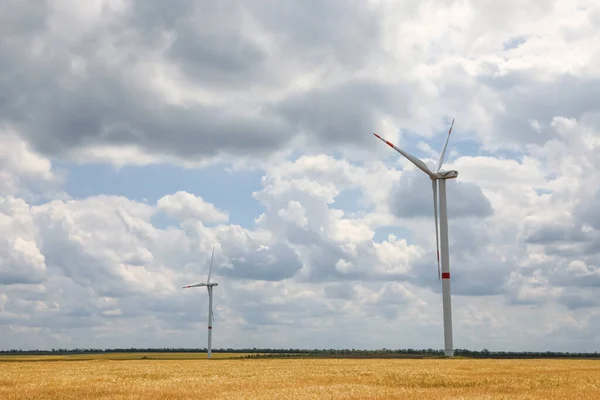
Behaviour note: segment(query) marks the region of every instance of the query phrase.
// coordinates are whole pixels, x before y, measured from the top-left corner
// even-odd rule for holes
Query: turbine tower
[[[454,356],[451,307],[450,280],[449,247],[448,238],[448,222],[446,192],[446,180],[458,177],[458,172],[454,170],[447,171],[441,170],[447,146],[454,123],[453,119],[443,148],[441,152],[436,166],[435,171],[431,171],[423,161],[417,158],[397,147],[393,144],[374,133],[375,136],[397,151],[410,161],[429,176],[432,182],[434,210],[436,234],[436,245],[438,269],[438,280],[440,277],[440,252],[441,254],[441,272],[443,307],[444,335],[445,355],[449,357]],[[438,182],[439,184],[439,232],[438,229]]]
[[[208,278],[206,283],[198,283],[187,285],[182,288],[206,287],[208,291],[209,300],[208,323],[208,337],[207,358],[211,359],[211,349],[212,331],[213,311],[212,304],[212,300],[213,288],[219,284],[210,282],[213,261],[214,255],[214,245],[213,247],[211,259],[209,270]]]

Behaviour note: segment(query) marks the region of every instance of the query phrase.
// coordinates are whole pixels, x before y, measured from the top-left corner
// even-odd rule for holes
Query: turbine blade
[[[438,205],[437,180],[432,180],[433,199],[434,207],[435,224],[436,240],[436,254],[437,258],[438,276],[438,280],[440,280],[440,265],[439,244],[438,221]]]
[[[435,172],[437,172],[441,169],[444,159],[446,150],[449,140],[450,136],[454,123],[454,118],[453,118],[450,129],[449,129],[447,137],[443,148],[440,154],[436,167]]]
[[[208,285],[205,283],[194,283],[196,284],[192,284],[185,286],[181,287],[183,288],[187,288],[200,287]]]
[[[401,154],[410,161],[417,167],[434,179],[435,176],[434,173],[430,170],[424,162],[418,158],[399,148],[390,142],[382,138],[377,134],[373,133],[376,137],[388,145]]]
[[[212,271],[213,260],[214,256],[214,245],[213,247],[211,259],[209,270],[208,278],[207,280],[207,284],[210,283],[210,279]]]

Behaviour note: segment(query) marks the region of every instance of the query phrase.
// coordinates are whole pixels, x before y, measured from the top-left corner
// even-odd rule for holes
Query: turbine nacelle
[[[452,179],[457,178],[458,174],[458,171],[454,170],[446,171],[443,170],[436,173],[435,172],[436,179]]]

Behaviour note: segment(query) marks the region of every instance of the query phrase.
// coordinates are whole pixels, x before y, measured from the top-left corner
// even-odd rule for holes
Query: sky
[[[600,174],[596,168],[600,155],[600,5],[594,0],[418,1],[367,0],[254,1],[154,0],[2,0],[0,20],[0,312],[0,348],[48,348],[206,347],[208,295],[204,289],[180,289],[184,285],[205,280],[214,245],[214,348],[443,348],[441,281],[437,274],[431,184],[423,173],[371,134],[377,133],[434,166],[452,120],[456,118],[444,166],[460,174],[447,183],[454,348],[526,351],[600,351]]]

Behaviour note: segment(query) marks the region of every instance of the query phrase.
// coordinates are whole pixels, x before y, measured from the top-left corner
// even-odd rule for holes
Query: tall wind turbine
[[[429,176],[432,182],[434,210],[436,234],[436,245],[438,269],[438,280],[440,276],[440,252],[441,254],[441,271],[442,287],[443,309],[445,355],[449,357],[454,356],[451,308],[450,281],[449,249],[448,238],[448,223],[446,193],[446,180],[458,177],[458,172],[454,170],[447,171],[441,170],[446,150],[454,122],[453,118],[443,149],[442,149],[436,166],[435,171],[431,171],[423,161],[401,149],[374,133],[375,136],[397,151],[410,161]],[[439,234],[438,231],[438,181],[439,183]]]
[[[213,247],[211,259],[209,270],[208,278],[206,283],[197,283],[185,286],[182,288],[206,287],[208,291],[209,299],[208,324],[208,337],[207,358],[211,358],[211,349],[212,329],[213,313],[212,302],[213,288],[219,284],[210,282],[213,261],[214,255],[214,245]]]

